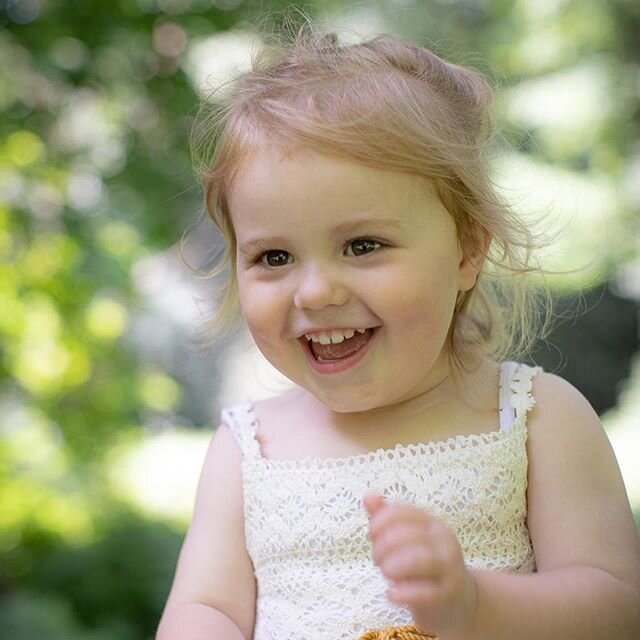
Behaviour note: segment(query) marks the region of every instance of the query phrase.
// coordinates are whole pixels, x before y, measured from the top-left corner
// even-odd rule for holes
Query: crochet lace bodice
[[[539,369],[507,362],[501,367],[500,428],[484,434],[456,436],[445,441],[396,446],[360,455],[338,458],[264,459],[256,435],[258,421],[250,403],[223,410],[223,422],[231,429],[243,453],[242,463],[246,542],[257,580],[257,596],[254,640],[351,640],[370,629],[411,623],[409,609],[390,603],[384,594],[390,585],[372,560],[367,516],[361,500],[368,490],[378,491],[389,501],[409,502],[429,510],[457,533],[468,567],[523,573],[535,570],[534,556],[526,523],[527,439],[526,416],[535,403],[531,394],[532,378]]]

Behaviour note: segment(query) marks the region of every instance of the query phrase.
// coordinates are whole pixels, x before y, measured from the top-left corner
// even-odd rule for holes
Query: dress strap
[[[499,408],[500,430],[504,430],[512,425],[515,419],[515,412],[510,401],[511,393],[511,381],[517,367],[517,362],[503,362],[500,368],[499,395]]]
[[[525,419],[529,411],[535,406],[536,402],[532,394],[533,377],[542,371],[541,367],[533,367],[523,364],[519,364],[514,374],[510,385],[512,392],[510,400],[511,405],[515,411],[516,419],[522,418]]]
[[[519,417],[526,421],[526,415],[535,405],[535,400],[531,392],[534,376],[543,370],[539,367],[531,367],[527,365],[509,361],[502,363],[500,371],[500,398],[499,402],[500,410],[500,429],[502,430],[511,426]]]
[[[222,409],[221,416],[222,423],[228,427],[232,433],[242,453],[243,457],[248,458],[261,458],[260,446],[256,437],[257,431],[257,420],[251,402]]]

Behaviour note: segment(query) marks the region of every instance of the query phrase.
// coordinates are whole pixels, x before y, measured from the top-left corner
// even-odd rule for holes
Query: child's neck
[[[309,409],[322,421],[341,432],[357,434],[362,431],[372,434],[377,431],[388,432],[392,426],[394,432],[399,425],[407,425],[408,430],[413,425],[438,424],[446,431],[448,421],[455,421],[465,413],[489,413],[497,411],[498,401],[498,366],[487,361],[471,372],[448,371],[444,373],[443,377],[425,391],[400,400],[396,403],[357,412],[340,412],[334,411],[319,402],[306,391],[302,390],[304,404],[309,403]]]

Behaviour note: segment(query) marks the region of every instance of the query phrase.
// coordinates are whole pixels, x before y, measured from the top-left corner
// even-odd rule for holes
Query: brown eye
[[[379,242],[371,239],[360,239],[350,242],[347,246],[345,252],[347,256],[355,257],[368,254],[378,249],[382,246]]]
[[[259,261],[270,267],[278,267],[293,263],[293,256],[289,252],[282,250],[270,250],[265,252],[259,257]]]

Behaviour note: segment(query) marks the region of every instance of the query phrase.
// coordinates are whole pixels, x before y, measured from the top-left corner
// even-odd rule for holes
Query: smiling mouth
[[[334,362],[348,358],[364,347],[371,337],[373,333],[373,329],[367,329],[363,332],[357,331],[350,337],[336,343],[323,344],[320,342],[307,339],[310,352],[317,361],[323,363],[330,362]]]

